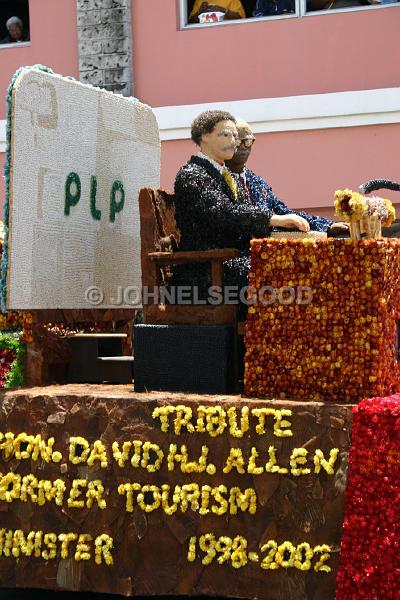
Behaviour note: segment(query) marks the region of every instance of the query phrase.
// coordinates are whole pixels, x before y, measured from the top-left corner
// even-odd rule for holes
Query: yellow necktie
[[[224,167],[222,171],[222,175],[224,178],[233,195],[236,201],[238,195],[237,186],[237,184],[234,178],[227,167]]]

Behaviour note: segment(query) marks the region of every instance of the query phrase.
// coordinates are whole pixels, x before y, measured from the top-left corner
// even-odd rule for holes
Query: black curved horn
[[[372,191],[380,189],[388,189],[396,191],[400,191],[400,184],[389,180],[383,179],[374,179],[370,180],[359,186],[359,191],[364,194],[368,194]]]

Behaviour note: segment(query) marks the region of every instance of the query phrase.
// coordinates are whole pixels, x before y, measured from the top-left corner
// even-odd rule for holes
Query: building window
[[[390,4],[397,4],[399,0],[306,0],[306,10],[307,12],[340,10],[350,8],[354,9],[356,8],[379,7],[386,6]]]
[[[375,8],[391,5],[399,5],[400,0],[239,0],[212,0],[208,3],[217,8],[219,5],[221,9],[220,14],[206,16],[202,19],[207,23],[218,24],[216,19],[221,19],[221,23],[233,22],[237,23],[237,20],[226,19],[222,13],[228,7],[241,7],[243,18],[255,20],[274,17],[277,18],[283,18],[293,16],[304,16],[311,13],[313,14],[317,11],[327,14],[337,10]],[[180,0],[181,8],[181,26],[194,25],[199,22],[196,10],[205,0]],[[200,23],[202,26],[206,23]]]
[[[205,19],[211,19],[206,22],[212,22],[218,18],[225,21],[228,20],[235,20],[234,15],[238,15],[237,19],[274,16],[295,13],[295,0],[217,0],[208,3],[214,8],[213,14],[205,12]],[[184,0],[185,4],[184,8],[187,13],[186,24],[191,24],[199,22],[198,19],[202,20],[202,17],[197,17],[199,7],[203,4],[203,0]],[[226,11],[229,16],[228,19],[222,13]],[[220,11],[215,10],[220,6]]]
[[[30,39],[29,22],[29,0],[0,0],[0,44],[17,44],[29,41]]]

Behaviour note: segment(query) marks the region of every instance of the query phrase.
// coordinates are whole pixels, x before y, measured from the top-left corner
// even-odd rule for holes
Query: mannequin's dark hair
[[[219,122],[224,121],[232,121],[236,123],[235,119],[229,112],[218,110],[209,110],[201,113],[195,118],[191,126],[191,139],[198,145],[200,145],[202,134],[211,133]]]

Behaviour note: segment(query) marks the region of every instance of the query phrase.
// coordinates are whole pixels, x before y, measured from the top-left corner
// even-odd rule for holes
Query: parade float
[[[397,551],[399,484],[398,440],[399,390],[398,342],[400,245],[393,239],[268,239],[252,241],[249,304],[245,333],[246,348],[243,394],[213,394],[212,383],[219,366],[192,356],[192,369],[212,369],[208,394],[179,389],[179,375],[168,379],[168,369],[187,369],[185,330],[201,337],[204,355],[216,332],[237,326],[230,309],[211,312],[202,307],[186,312],[164,304],[143,308],[144,323],[136,326],[142,332],[133,341],[147,380],[138,392],[129,385],[110,385],[108,376],[95,368],[88,345],[78,349],[72,344],[115,333],[116,322],[123,328],[132,320],[132,292],[147,284],[152,265],[160,270],[177,260],[170,230],[148,236],[147,221],[166,214],[167,197],[146,192],[139,203],[139,188],[158,188],[159,164],[158,129],[151,108],[34,67],[17,73],[9,92],[8,160],[2,293],[6,322],[23,331],[1,341],[2,368],[25,363],[25,388],[19,378],[3,375],[12,388],[1,393],[0,410],[0,586],[100,592],[130,596],[197,595],[274,600],[394,599],[399,595]],[[337,196],[342,218],[352,222],[352,235],[361,238],[364,229],[353,224],[366,216],[366,201],[346,189]],[[212,255],[215,277],[220,276],[219,256]],[[163,340],[162,352],[153,352],[157,337]],[[380,217],[389,219],[389,208]]]

